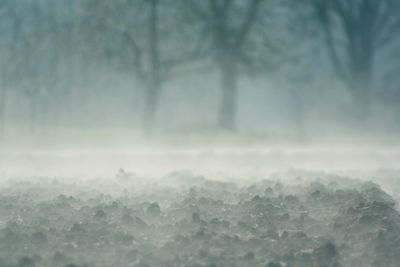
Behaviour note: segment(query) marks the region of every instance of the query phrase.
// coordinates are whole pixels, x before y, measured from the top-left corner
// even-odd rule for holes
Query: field
[[[330,267],[339,266],[359,267],[376,266],[397,267],[400,260],[400,214],[398,208],[400,185],[400,171],[396,170],[399,153],[394,150],[301,150],[263,150],[257,149],[174,150],[99,151],[28,152],[10,151],[1,153],[2,184],[0,191],[0,266],[14,267],[63,266],[206,266]]]

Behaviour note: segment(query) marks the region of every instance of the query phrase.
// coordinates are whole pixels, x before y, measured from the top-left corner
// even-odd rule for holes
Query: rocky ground
[[[374,183],[333,175],[291,174],[283,180],[280,175],[245,183],[224,182],[212,180],[186,172],[171,173],[159,181],[147,182],[122,171],[111,181],[87,180],[83,182],[68,182],[64,180],[42,179],[38,182],[9,182],[0,188],[0,267],[32,267],[49,266],[53,267],[128,266],[191,266],[220,267],[224,266],[309,267],[337,267],[341,266],[358,267],[399,267],[400,258],[400,216],[395,199]]]

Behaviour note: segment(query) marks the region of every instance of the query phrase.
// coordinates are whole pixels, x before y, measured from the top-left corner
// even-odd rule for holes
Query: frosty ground
[[[31,152],[11,151],[0,153],[2,182],[0,193],[0,266],[71,266],[262,266],[275,267],[284,266],[313,267],[332,266],[383,266],[398,267],[400,246],[400,215],[398,207],[400,187],[398,165],[399,153],[394,150],[298,150],[177,150],[159,151],[151,150],[131,152],[121,151],[95,151]]]

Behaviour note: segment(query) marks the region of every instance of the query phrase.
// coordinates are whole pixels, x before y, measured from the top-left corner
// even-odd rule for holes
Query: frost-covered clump
[[[98,183],[89,185],[54,182],[32,183],[15,183],[0,190],[0,266],[23,267],[144,266],[197,266],[314,267],[366,267],[370,266],[398,267],[400,246],[400,216],[391,197],[376,185],[348,179],[321,177],[306,182],[299,177],[287,184],[273,180],[266,180],[249,185],[212,181],[185,173],[176,173],[161,185],[155,183],[147,187],[139,186],[134,176],[124,180],[119,176],[116,182]]]

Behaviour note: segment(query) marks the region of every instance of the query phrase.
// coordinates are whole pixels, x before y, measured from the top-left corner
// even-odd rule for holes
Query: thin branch
[[[241,28],[238,33],[235,43],[236,47],[239,47],[243,43],[246,38],[246,37],[250,31],[250,29],[257,16],[257,11],[261,0],[252,0],[251,2],[243,24]]]
[[[169,59],[164,61],[160,63],[164,69],[169,69],[174,68],[179,65],[191,62],[202,58],[207,55],[207,51],[205,51],[205,45],[204,45],[206,40],[204,40],[204,42],[199,43],[199,45],[191,51],[182,54],[174,58]]]
[[[193,11],[195,15],[196,15],[202,19],[206,21],[209,20],[209,16],[206,11],[202,10],[200,6],[196,3],[199,3],[195,0],[188,0],[184,2],[187,3],[192,11]]]
[[[136,41],[131,34],[127,31],[126,26],[120,15],[120,11],[119,13],[115,5],[112,6],[114,7],[110,9],[113,11],[115,17],[118,21],[121,29],[121,35],[122,33],[124,39],[129,43],[130,43],[130,47],[133,49],[134,57],[134,63],[136,71],[137,74],[140,79],[145,80],[147,79],[147,76],[144,70],[142,62],[142,51],[140,47]]]
[[[335,72],[342,80],[347,80],[347,76],[344,70],[343,64],[340,60],[337,50],[335,47],[335,42],[333,36],[332,28],[332,24],[329,12],[329,10],[331,7],[326,0],[312,0],[313,5],[315,14],[321,25],[324,35],[324,39],[328,52],[330,58]]]

